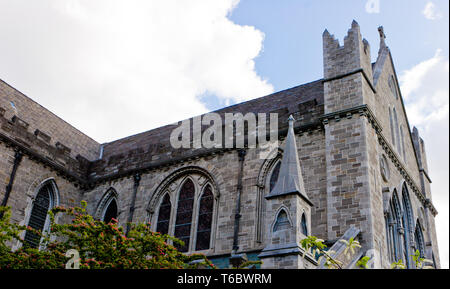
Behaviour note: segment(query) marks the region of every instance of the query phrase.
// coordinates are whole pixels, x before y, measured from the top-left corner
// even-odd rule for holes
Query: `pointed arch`
[[[210,249],[211,234],[212,228],[213,215],[214,203],[214,198],[211,185],[207,184],[204,189],[200,199],[200,203],[199,207],[197,227],[196,242],[196,251]]]
[[[405,181],[402,187],[402,196],[403,214],[405,218],[405,229],[407,229],[409,233],[413,233],[413,223],[414,217],[411,203],[409,193],[407,186]]]
[[[170,219],[172,206],[170,199],[170,194],[166,193],[163,198],[159,208],[156,231],[162,234],[168,234],[169,230]]]
[[[402,222],[404,230],[403,238],[404,244],[404,258],[408,267],[408,268],[412,268],[412,263],[411,256],[413,252],[411,252],[410,244],[412,244],[412,237],[414,233],[413,222],[414,219],[409,193],[405,182],[402,187],[402,203],[403,207]]]
[[[291,223],[289,219],[289,216],[286,209],[285,208],[281,208],[278,212],[276,216],[277,216],[272,230],[274,232],[290,229],[292,227]]]
[[[255,236],[258,243],[263,243],[263,237],[267,230],[264,225],[264,213],[266,209],[265,206],[264,197],[270,193],[271,185],[270,186],[271,180],[270,182],[271,177],[275,178],[273,174],[275,167],[281,162],[281,158],[283,150],[280,148],[275,149],[269,154],[270,158],[265,159],[260,168],[257,181],[258,193],[257,195],[256,212],[255,216],[256,220],[256,225]]]
[[[402,251],[403,251],[399,232],[402,230],[401,225],[401,210],[399,201],[396,189],[393,189],[392,197],[389,203],[389,209],[388,213],[385,218],[386,226],[386,235],[388,252],[390,257],[390,262],[396,262],[403,257]]]
[[[221,180],[221,183],[216,183],[216,178],[213,178],[211,173],[200,167],[194,166],[187,167],[179,168],[168,174],[157,187],[153,194],[150,195],[149,202],[147,206],[147,219],[151,224],[152,231],[159,231],[158,225],[158,221],[164,220],[158,216],[162,214],[160,208],[162,204],[166,204],[167,210],[164,221],[167,228],[163,229],[170,235],[182,240],[186,244],[177,248],[184,252],[213,250],[214,248],[217,231],[218,215],[218,202],[220,197],[219,188],[223,183],[223,179],[221,175],[217,175],[217,179]],[[170,199],[170,211],[168,208]]]
[[[402,151],[401,152],[403,160],[406,161],[406,154],[405,149],[404,136],[403,127],[404,126],[400,125],[400,139]]]
[[[397,82],[395,80],[394,76],[392,75],[389,77],[388,84],[392,93],[396,100],[397,99],[398,99]]]
[[[150,195],[150,199],[148,200],[148,204],[146,210],[149,214],[150,219],[152,218],[163,195],[169,188],[174,182],[183,177],[196,174],[204,176],[210,183],[213,189],[214,198],[217,199],[220,197],[220,192],[219,188],[224,182],[223,178],[219,175],[216,174],[217,178],[211,173],[207,170],[201,167],[197,166],[188,166],[181,168],[177,169],[171,173],[159,184],[154,193]]]
[[[398,119],[397,112],[394,106],[393,110],[394,124],[395,135],[396,141],[396,148],[398,153],[400,154],[401,152],[400,135],[399,128],[399,124]]]
[[[195,195],[195,187],[194,183],[191,178],[188,177],[184,182],[179,192],[177,209],[174,236],[184,242],[184,246],[178,246],[178,249],[182,252],[186,252],[189,250],[191,231],[193,212],[194,203]]]
[[[48,212],[50,210],[59,204],[59,195],[57,186],[53,179],[45,180],[38,188],[32,204],[31,212],[28,221],[28,226],[40,232],[44,233],[48,230],[50,223]],[[37,234],[27,231],[26,232],[24,238],[25,243],[30,247],[34,248],[38,248],[42,239]]]
[[[415,241],[416,250],[419,250],[420,254],[421,257],[425,258],[425,243],[424,238],[419,220],[417,220],[417,222],[414,235]]]
[[[273,169],[272,170],[270,178],[269,189],[269,193],[272,191],[276,184],[277,183],[280,170],[281,165],[281,161],[278,161],[275,165]]]
[[[306,218],[305,213],[303,213],[301,219],[301,231],[303,235],[308,236],[308,229],[307,222]]]
[[[104,212],[102,221],[103,221],[106,223],[110,223],[113,219],[117,220],[118,214],[118,209],[117,202],[115,198],[112,198],[108,205],[106,207],[105,212]]]
[[[110,222],[108,221],[111,221],[110,217],[117,219],[119,215],[119,209],[118,195],[116,191],[113,187],[110,187],[104,194],[101,199],[97,206],[94,217],[98,220]],[[105,220],[105,216],[108,209],[109,207],[110,211],[108,213],[107,220]],[[116,207],[116,211],[114,212],[114,206]],[[114,216],[113,212],[114,213],[115,213],[115,218]]]
[[[389,117],[390,123],[391,139],[392,143],[395,148],[396,143],[395,138],[395,132],[394,128],[393,115],[392,110],[389,106]]]

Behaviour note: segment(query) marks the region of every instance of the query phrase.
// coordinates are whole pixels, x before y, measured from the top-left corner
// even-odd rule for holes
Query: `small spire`
[[[382,48],[386,47],[385,41],[386,37],[386,35],[385,35],[383,26],[380,26],[378,29],[380,37],[380,48]]]
[[[273,198],[277,196],[292,194],[298,194],[306,201],[310,204],[312,204],[308,198],[305,191],[301,171],[294,131],[294,122],[295,120],[291,114],[288,119],[289,127],[284,150],[277,182],[273,190],[266,198]]]
[[[352,23],[352,28],[358,28],[359,26],[358,22],[355,20],[353,20]]]

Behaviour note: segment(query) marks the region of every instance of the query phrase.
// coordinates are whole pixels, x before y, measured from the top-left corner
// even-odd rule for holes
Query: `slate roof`
[[[165,162],[188,158],[197,155],[211,151],[211,149],[173,149],[170,143],[170,134],[179,124],[172,124],[114,141],[103,145],[103,154],[102,159],[94,162],[91,167],[91,178],[101,178],[110,175],[123,173],[144,168],[156,166]],[[249,112],[256,113],[279,113],[279,118],[278,124],[280,130],[287,129],[287,119],[291,113],[297,119],[296,126],[301,126],[316,122],[323,113],[323,104],[324,100],[323,81],[318,80],[313,82],[302,85],[278,92],[259,98],[231,106],[215,111],[221,115],[225,113],[239,113],[245,114]]]

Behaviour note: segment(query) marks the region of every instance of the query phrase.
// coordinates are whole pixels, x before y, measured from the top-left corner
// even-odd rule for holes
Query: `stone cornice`
[[[382,128],[379,122],[373,113],[367,105],[361,105],[355,107],[335,112],[329,113],[324,115],[320,118],[325,126],[331,121],[339,121],[344,118],[350,119],[356,114],[360,116],[365,116],[375,131],[378,137],[378,140],[383,149],[397,169],[406,181],[422,204],[430,209],[434,216],[436,216],[438,212],[432,203],[428,201],[419,188],[400,160],[400,158],[392,147],[382,133]]]

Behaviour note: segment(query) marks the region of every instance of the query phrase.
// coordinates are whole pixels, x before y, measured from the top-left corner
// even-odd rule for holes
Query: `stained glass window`
[[[175,227],[175,237],[183,241],[186,244],[183,246],[177,246],[180,252],[187,252],[189,247],[191,226],[192,222],[193,206],[194,202],[195,190],[194,184],[189,178],[183,185],[180,191],[179,195],[177,211]]]
[[[41,232],[43,231],[47,217],[48,211],[50,209],[52,189],[52,185],[50,183],[46,183],[39,191],[34,201],[28,225],[29,226],[34,229]],[[33,248],[37,248],[40,242],[40,238],[37,234],[27,231],[25,235],[25,243],[29,246]]]
[[[106,223],[107,223],[111,222],[112,218],[117,219],[118,214],[118,210],[116,200],[114,199],[112,199],[110,203],[109,203],[104,215],[103,221]]]
[[[157,224],[157,232],[159,232],[162,234],[167,234],[169,230],[169,226],[171,209],[171,205],[170,198],[168,194],[167,193],[164,197],[159,209],[158,219]]]
[[[200,200],[199,212],[197,233],[196,250],[202,250],[209,249],[210,245],[211,233],[214,199],[210,185],[207,185]]]
[[[272,174],[270,178],[270,192],[272,191],[276,184],[278,180],[279,173],[281,164],[281,162],[278,162],[274,168],[272,172]]]

